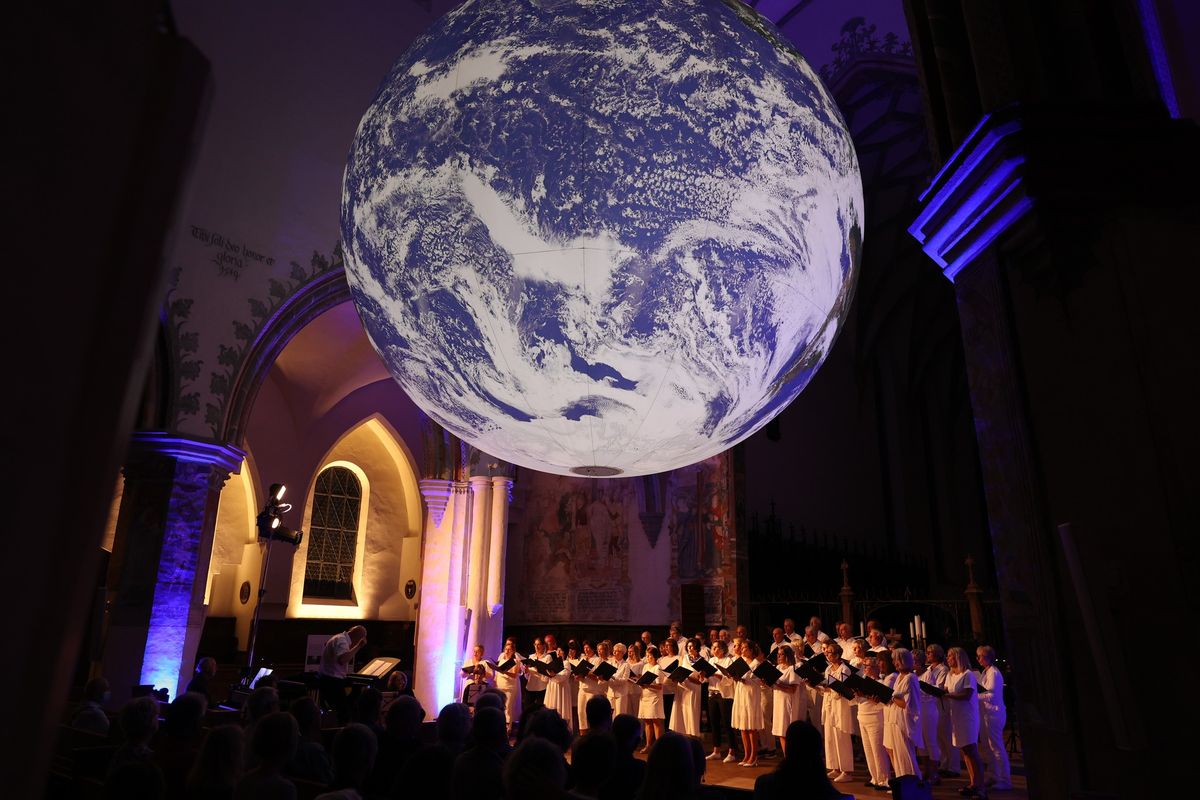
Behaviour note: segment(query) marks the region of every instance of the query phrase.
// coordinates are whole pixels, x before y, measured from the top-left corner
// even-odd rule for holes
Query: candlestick
[[[864,622],[860,621],[860,637],[864,637],[865,633]]]
[[[914,622],[910,620],[909,625],[910,639],[915,639],[915,635]]]

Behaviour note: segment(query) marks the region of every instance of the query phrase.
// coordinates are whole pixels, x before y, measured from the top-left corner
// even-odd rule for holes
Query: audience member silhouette
[[[588,725],[588,732],[606,732],[610,730],[612,721],[612,706],[605,695],[595,695],[586,702],[585,713]]]
[[[167,709],[165,725],[162,734],[157,741],[154,756],[155,762],[162,771],[169,797],[178,797],[183,794],[185,777],[196,759],[204,738],[203,723],[208,704],[203,695],[195,693],[185,693],[174,700]]]
[[[97,677],[90,680],[85,686],[83,702],[74,716],[70,724],[72,728],[83,730],[103,736],[107,736],[110,731],[110,721],[103,707],[111,699],[109,683],[102,677]]]
[[[518,731],[518,742],[529,736],[537,736],[550,742],[560,749],[560,753],[565,754],[571,746],[572,734],[566,721],[554,710],[543,706],[535,708],[529,713],[523,716]]]
[[[280,702],[276,689],[272,687],[260,687],[253,691],[247,699],[243,708],[243,715],[245,722],[246,744],[246,766],[253,768],[257,763],[253,745],[255,729],[259,721],[269,715],[280,712]]]
[[[217,672],[217,661],[210,657],[204,657],[197,662],[194,675],[184,691],[188,693],[197,693],[203,695],[206,701],[211,705],[213,701],[211,694],[212,689],[211,683]]]
[[[691,800],[695,797],[698,784],[695,768],[692,762],[692,747],[687,737],[668,731],[653,746],[648,757],[645,778],[636,796],[637,800]]]
[[[822,735],[806,720],[798,720],[791,723],[786,731],[786,756],[775,771],[758,777],[754,787],[754,800],[780,800],[800,797],[813,800],[837,800],[846,797],[833,786],[825,769]]]
[[[588,733],[577,740],[572,749],[571,770],[572,796],[583,798],[599,798],[603,785],[611,778],[617,755],[617,746],[610,732],[589,729]],[[591,710],[592,701],[589,699],[587,711]]]
[[[381,715],[383,700],[382,692],[374,688],[369,687],[362,690],[355,705],[354,714],[354,721],[367,726],[378,737],[382,735],[384,730],[381,724]]]
[[[299,741],[295,753],[286,765],[285,772],[290,777],[327,785],[333,782],[334,770],[330,758],[323,744],[321,732],[321,716],[319,708],[312,698],[306,696],[297,699],[290,704],[289,713],[296,719],[299,735]]]
[[[385,713],[385,731],[378,739],[378,755],[367,786],[371,794],[386,795],[396,782],[397,776],[409,759],[421,746],[420,729],[426,715],[420,704],[414,697],[402,695],[390,704]]]
[[[133,699],[121,711],[119,722],[125,741],[115,752],[109,765],[110,775],[123,765],[131,763],[143,763],[153,765],[153,752],[150,747],[150,743],[158,728],[158,702],[152,696]]]
[[[418,749],[399,772],[392,790],[393,796],[402,798],[417,797],[444,798],[449,796],[451,775],[455,759],[462,752],[471,725],[470,708],[460,703],[451,703],[442,708],[437,720],[437,741]]]
[[[111,773],[105,783],[104,797],[108,800],[160,800],[167,797],[162,772],[152,763],[131,761],[116,767]]]
[[[374,732],[366,725],[359,723],[352,723],[347,725],[337,734],[333,746],[335,777],[332,791],[318,795],[316,800],[362,800],[359,790],[364,788],[377,756],[377,740]]]
[[[471,738],[472,746],[462,752],[455,761],[451,785],[450,797],[454,800],[476,800],[496,795],[502,783],[503,761],[509,751],[506,720],[503,711],[492,708],[476,709]]]
[[[646,767],[645,762],[635,757],[634,753],[641,739],[642,726],[639,720],[631,715],[620,714],[613,720],[611,732],[616,748],[616,756],[610,779],[601,787],[600,796],[602,800],[629,800],[643,782]]]
[[[284,769],[297,748],[299,736],[296,720],[289,713],[275,712],[260,718],[254,728],[252,750],[258,764],[243,776],[235,792],[235,800],[294,800],[297,796],[295,785],[283,775]]]
[[[524,800],[561,800],[566,797],[567,767],[560,749],[549,741],[538,736],[528,736],[505,761],[502,780],[506,798],[520,798]]]
[[[243,730],[235,725],[222,725],[209,732],[186,780],[186,796],[191,800],[232,800],[237,784],[241,777],[244,761],[245,744]]]

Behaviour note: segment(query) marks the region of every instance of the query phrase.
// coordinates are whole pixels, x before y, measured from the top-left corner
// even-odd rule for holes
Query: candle
[[[915,630],[919,633],[922,629],[922,621],[919,614],[915,616]]]
[[[865,635],[864,623],[860,620],[860,637],[864,637]]]
[[[915,639],[914,621],[910,621],[909,625],[910,639]]]
[[[927,640],[926,625],[924,620],[921,625],[921,640]]]

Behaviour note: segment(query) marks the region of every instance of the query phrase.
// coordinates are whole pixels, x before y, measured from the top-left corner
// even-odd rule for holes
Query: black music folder
[[[476,671],[482,664],[479,665],[463,666],[461,670],[464,676],[470,677],[474,676]]]
[[[548,677],[558,672],[552,670],[552,662],[543,662],[535,658],[529,658],[524,662],[527,668],[533,670],[543,676]]]
[[[741,679],[750,669],[749,665],[744,659],[739,657],[732,662],[728,667],[720,667],[718,664],[718,669],[730,676],[736,679]]]
[[[826,685],[831,689],[841,696],[847,699],[853,699],[853,691],[846,685],[847,681],[830,680]]]
[[[598,664],[592,672],[593,676],[601,680],[609,680],[617,672],[617,667],[609,662],[605,661]]]
[[[669,674],[670,679],[676,682],[682,682],[688,678],[695,670],[681,664],[677,664],[676,666]]]
[[[646,670],[642,674],[636,683],[639,686],[648,686],[656,681],[659,676],[657,672]]]
[[[589,674],[593,670],[593,666],[588,660],[581,660],[578,664],[574,665],[571,670],[573,675],[581,678]]]
[[[774,665],[765,661],[753,670],[753,674],[761,680],[768,686],[773,686],[782,676],[782,672]]]
[[[512,669],[517,663],[516,658],[514,657],[493,666],[495,671],[503,673]]]
[[[805,642],[803,648],[802,654],[804,658],[812,658],[817,652],[809,643]]]
[[[938,698],[943,697],[947,694],[947,690],[919,679],[918,683],[921,690],[923,692]]]
[[[851,690],[876,699],[884,703],[890,702],[893,694],[893,690],[879,681],[857,675],[853,675],[844,682]]]
[[[703,658],[700,658],[692,663],[693,669],[700,672],[706,677],[710,677],[717,673],[717,668],[712,664]]]

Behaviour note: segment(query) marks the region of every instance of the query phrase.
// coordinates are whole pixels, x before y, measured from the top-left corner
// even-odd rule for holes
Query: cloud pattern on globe
[[[345,173],[341,222],[350,288],[370,339],[400,385],[437,423],[486,452],[547,473],[650,474],[692,463],[725,450],[766,424],[802,390],[827,355],[850,303],[861,240],[862,190],[853,144],[837,108],[815,73],[770,24],[735,0],[493,0],[465,3],[435,24],[395,65],[360,123]]]

